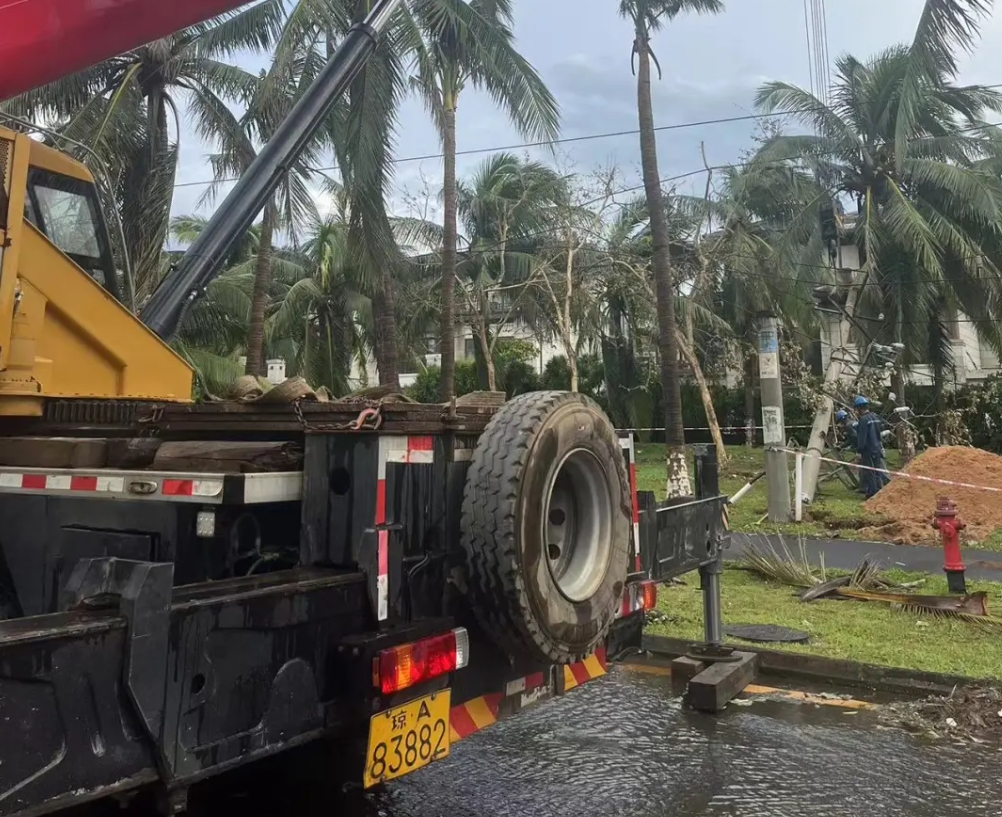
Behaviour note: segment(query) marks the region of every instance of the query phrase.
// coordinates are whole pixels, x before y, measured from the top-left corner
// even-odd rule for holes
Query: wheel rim
[[[607,569],[612,547],[611,537],[613,513],[606,468],[591,451],[576,448],[562,459],[551,479],[544,504],[543,529],[548,567],[559,592],[572,602],[582,602],[591,598],[602,585]]]

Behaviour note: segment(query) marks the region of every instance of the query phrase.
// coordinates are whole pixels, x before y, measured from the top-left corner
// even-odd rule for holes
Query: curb
[[[948,694],[956,687],[976,683],[998,685],[998,679],[976,679],[968,677],[867,664],[818,656],[784,652],[729,642],[728,646],[759,655],[759,671],[765,675],[803,678],[828,683],[835,682],[852,687],[912,695],[933,694]],[[651,653],[672,657],[684,655],[700,642],[644,634],[641,648]]]

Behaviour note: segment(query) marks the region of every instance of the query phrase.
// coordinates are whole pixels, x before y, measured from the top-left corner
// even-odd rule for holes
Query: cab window
[[[88,198],[80,193],[46,186],[39,184],[34,187],[34,197],[37,202],[38,213],[45,226],[45,231],[52,242],[68,255],[78,255],[90,258],[99,259],[101,255],[95,220]]]
[[[117,298],[118,294],[117,278],[105,227],[101,217],[93,184],[32,167],[29,174],[28,189],[25,206],[25,217],[47,236],[49,240]]]

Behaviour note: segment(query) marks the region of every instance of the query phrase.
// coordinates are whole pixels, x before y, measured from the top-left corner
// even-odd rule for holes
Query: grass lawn
[[[836,479],[824,482],[819,488],[815,502],[804,508],[804,522],[780,524],[760,520],[765,516],[767,508],[767,489],[764,477],[730,509],[729,517],[732,530],[753,533],[781,533],[811,537],[852,539],[861,537],[855,531],[880,524],[881,518],[865,510],[862,495],[851,491]],[[734,495],[751,478],[764,470],[764,449],[728,445],[729,462],[721,471],[721,491],[728,496]],[[653,490],[660,499],[664,496],[665,486],[664,450],[662,445],[650,443],[637,445],[638,490]],[[1002,551],[1002,528],[984,542],[978,543],[977,548]],[[888,466],[893,470],[900,464],[896,450],[887,451]],[[790,470],[793,477],[793,459],[791,455]],[[877,538],[871,533],[866,538]]]
[[[811,639],[807,645],[762,645],[772,648],[888,666],[963,675],[975,678],[1002,678],[1002,633],[985,633],[971,623],[895,611],[880,603],[830,600],[802,603],[796,597],[796,589],[763,579],[747,571],[729,568],[722,577],[722,603],[725,623],[776,624],[809,632]],[[693,639],[702,638],[702,603],[698,578],[690,575],[685,586],[662,586],[659,590],[659,609],[668,619],[648,626],[650,634]],[[887,576],[899,583],[927,577],[925,584],[913,591],[925,594],[946,594],[946,578],[917,576],[893,571]],[[971,583],[971,589],[989,592],[989,608],[996,615],[1002,614],[1002,584]]]

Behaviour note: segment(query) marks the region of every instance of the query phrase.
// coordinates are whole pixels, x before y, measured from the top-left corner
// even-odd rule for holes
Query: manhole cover
[[[725,626],[724,631],[726,635],[746,641],[764,643],[804,643],[809,641],[809,634],[805,632],[775,625],[734,624]]]

